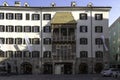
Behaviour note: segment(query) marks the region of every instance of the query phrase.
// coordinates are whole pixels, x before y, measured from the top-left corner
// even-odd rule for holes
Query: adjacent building
[[[119,35],[120,31],[120,17],[115,21],[114,22],[110,27],[109,29],[110,41],[109,39],[110,43],[110,53],[111,61],[110,59],[111,64],[111,68],[112,67],[120,68],[120,33]]]
[[[86,6],[77,6],[75,2],[71,2],[71,6],[57,6],[53,2],[50,7],[33,7],[29,6],[26,2],[23,7],[22,5],[21,7],[20,2],[15,2],[15,6],[10,6],[5,2],[4,1],[3,6],[0,6],[0,57],[0,61],[1,65],[5,65],[5,67],[9,73],[20,73],[18,74],[27,73],[31,73],[36,74],[40,73],[49,74],[68,74],[89,73],[93,73],[98,72],[102,71],[100,70],[109,66],[109,52],[107,48],[108,48],[109,31],[108,27],[109,13],[111,7],[97,6],[93,6],[91,2]]]

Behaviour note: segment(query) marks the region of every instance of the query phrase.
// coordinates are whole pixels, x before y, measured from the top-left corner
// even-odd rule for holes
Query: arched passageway
[[[79,66],[79,73],[88,73],[88,65],[85,63],[81,63]]]
[[[21,65],[21,72],[24,74],[32,74],[32,65],[31,64],[27,62],[23,62]]]

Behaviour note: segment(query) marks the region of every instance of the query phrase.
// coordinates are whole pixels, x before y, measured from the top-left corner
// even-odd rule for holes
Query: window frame
[[[40,39],[38,38],[32,38],[32,44],[36,44],[34,45],[40,44]],[[36,40],[38,41],[33,41]]]
[[[0,12],[0,20],[3,20],[5,15],[4,14],[3,12]]]
[[[32,51],[32,58],[39,58],[40,56],[40,51]]]
[[[15,44],[21,45],[22,43],[22,38],[15,38]],[[19,43],[19,41],[20,41],[20,42]]]
[[[51,52],[52,51],[44,51],[43,58],[51,58],[52,57]]]
[[[22,58],[22,53],[24,52],[20,51],[15,51],[15,58]]]
[[[23,17],[22,13],[15,13],[15,20],[22,20],[23,18]]]
[[[80,58],[88,58],[88,51],[80,51]]]
[[[51,31],[51,26],[44,26],[44,32],[46,33],[50,33]]]
[[[1,43],[0,44],[5,44],[5,38],[0,37],[0,40],[3,42]]]
[[[43,20],[51,20],[51,14],[50,14],[46,13],[48,14],[43,14]]]
[[[81,26],[80,27],[80,32],[84,33],[88,32],[88,27],[83,25]]]
[[[31,32],[31,26],[24,26],[24,32]],[[29,29],[28,30],[28,28],[29,28]]]
[[[103,31],[103,26],[95,26],[95,32],[98,33],[102,33]]]
[[[12,51],[6,51],[6,54],[9,55],[10,58],[13,58],[14,56],[14,52]]]
[[[9,20],[13,20],[14,18],[14,14],[12,13],[6,13],[6,19]]]
[[[31,52],[27,51],[23,51],[23,57],[26,58],[30,58],[31,56]]]
[[[51,42],[51,38],[45,38],[44,37],[43,42],[45,45],[49,45],[53,42]]]
[[[5,32],[5,26],[4,25],[0,25],[0,32]]]
[[[95,20],[103,20],[103,14],[95,14]]]
[[[22,26],[15,26],[15,32],[23,32]],[[21,29],[20,29],[21,28]],[[20,29],[20,30],[19,29]]]
[[[88,38],[80,38],[80,44],[83,45],[87,45],[88,43]]]
[[[32,20],[40,20],[40,15],[38,14],[32,14]]]
[[[0,57],[5,57],[5,52],[1,50],[0,51]]]
[[[32,26],[32,32],[40,32],[40,29],[39,31],[40,27],[38,26]]]
[[[14,38],[6,38],[6,44],[14,44]]]
[[[88,18],[87,13],[80,13],[79,15],[79,19],[82,20],[87,20]]]
[[[103,51],[96,51],[95,54],[95,58],[103,58]]]
[[[30,20],[30,14],[28,13],[26,13],[26,20]]]
[[[103,41],[102,38],[95,38],[95,44],[98,45],[103,45]]]
[[[14,32],[14,26],[10,25],[6,25],[6,32]]]

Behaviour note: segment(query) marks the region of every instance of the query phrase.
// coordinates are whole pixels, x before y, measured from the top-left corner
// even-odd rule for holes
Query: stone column
[[[75,74],[75,62],[73,62],[72,74]]]
[[[52,65],[53,69],[53,74],[55,74],[55,63],[53,61]]]

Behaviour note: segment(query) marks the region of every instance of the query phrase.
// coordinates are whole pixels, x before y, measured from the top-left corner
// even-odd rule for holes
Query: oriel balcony
[[[57,36],[53,36],[53,42],[66,41],[75,41],[75,36],[63,36],[61,37]]]

